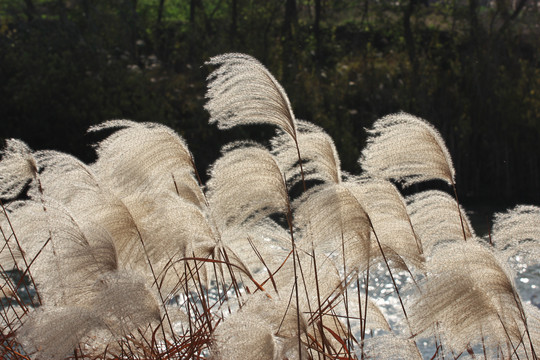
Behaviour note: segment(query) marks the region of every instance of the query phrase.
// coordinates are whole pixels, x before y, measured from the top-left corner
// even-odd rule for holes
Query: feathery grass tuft
[[[367,359],[393,359],[397,360],[402,359],[408,359],[412,360],[417,359],[423,359],[417,347],[412,340],[392,335],[384,335],[382,336],[373,337],[365,341],[365,348]]]
[[[344,244],[349,260],[360,267],[365,268],[369,262],[370,254],[369,234],[370,230],[369,221],[365,212],[357,198],[352,194],[347,185],[342,185],[327,186],[323,185],[314,188],[295,201],[294,205],[295,223],[305,233],[299,241],[299,246],[308,252],[313,245],[318,252],[330,255],[336,255],[341,253],[342,244]]]
[[[491,237],[494,244],[500,251],[504,251],[509,258],[516,255],[522,255],[525,261],[532,263],[538,263],[540,254],[540,207],[529,205],[530,206],[520,205],[503,213],[498,213],[494,215],[493,227]]]
[[[296,324],[296,310],[288,309],[286,301],[270,298],[263,294],[250,296],[244,305],[236,313],[225,319],[217,328],[214,334],[214,341],[213,348],[217,359],[281,359],[286,358],[298,360]],[[307,324],[302,319],[302,331],[306,331]],[[284,318],[281,314],[285,314]]]
[[[510,271],[491,249],[474,241],[460,242],[451,243],[437,249],[427,264],[428,276],[421,282],[421,289],[411,301],[411,321],[415,330],[419,333],[433,333],[440,329],[447,350],[459,354],[474,345],[483,345],[493,349],[502,348],[506,355],[511,358],[515,348],[525,347],[530,357],[533,351],[525,337],[526,322],[524,322],[522,306]]]
[[[93,127],[88,130],[94,132],[106,129],[119,129],[97,145],[98,160],[92,167],[100,180],[116,194],[121,198],[136,192],[158,192],[166,190],[178,192],[179,196],[197,204],[203,201],[201,191],[195,177],[195,169],[192,156],[184,140],[177,134],[169,128],[159,124],[147,123],[138,123],[126,120],[113,120]]]
[[[445,192],[437,190],[428,190],[411,195],[406,199],[407,203],[407,209],[409,213],[411,221],[416,233],[421,240],[424,248],[429,253],[431,253],[432,248],[441,242],[457,240],[463,237],[463,229],[459,220],[459,217],[455,215],[458,210],[458,205],[455,199]],[[471,239],[476,236],[474,230],[464,209],[460,208],[461,216],[463,220],[466,238]]]
[[[282,129],[292,137],[296,139],[296,127],[295,118],[288,98],[283,88],[270,72],[257,60],[245,54],[231,53],[213,57],[207,64],[220,66],[208,76],[208,90],[206,96],[208,100],[205,109],[210,113],[210,123],[217,123],[219,128],[226,129],[239,125],[259,123],[275,125]]]
[[[281,169],[276,161],[269,151],[254,143],[234,143],[224,149],[222,157],[217,160],[210,170],[210,179],[207,185],[209,202],[215,217],[222,228],[239,225],[247,221],[255,222],[259,219],[275,212],[286,214],[288,206],[288,195]]]
[[[0,198],[9,199],[15,198],[26,184],[36,176],[37,170],[36,162],[32,154],[32,150],[22,141],[15,139],[7,139],[5,148],[0,153],[2,157],[2,161],[0,161]]]
[[[334,142],[328,134],[322,129],[306,121],[297,121],[298,144],[301,150],[305,176],[305,180],[318,180],[323,182],[336,184],[340,183],[342,179],[340,161]],[[301,175],[296,148],[291,142],[287,133],[278,130],[278,134],[271,140],[272,150],[281,166],[287,178],[293,185],[301,180]]]
[[[396,180],[407,186],[424,181],[438,179],[445,181],[450,185],[455,184],[455,172],[451,158],[442,138],[439,133],[434,127],[424,120],[406,113],[399,113],[386,116],[376,121],[368,132],[370,136],[366,147],[363,151],[359,162],[365,173],[372,177]]]

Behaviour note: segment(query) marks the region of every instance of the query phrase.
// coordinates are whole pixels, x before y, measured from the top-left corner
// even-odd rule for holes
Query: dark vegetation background
[[[117,118],[164,123],[178,131],[187,141],[201,173],[218,157],[220,146],[230,139],[247,136],[260,140],[268,139],[274,130],[257,126],[223,132],[207,124],[208,116],[204,109],[205,78],[211,70],[203,63],[212,56],[227,52],[244,52],[254,56],[267,66],[286,89],[298,118],[309,120],[325,128],[336,142],[344,169],[357,174],[360,170],[356,162],[365,143],[365,129],[381,116],[402,110],[429,120],[439,129],[447,143],[456,167],[458,192],[465,201],[517,203],[540,203],[540,2],[536,0],[357,0],[0,0],[0,138],[21,138],[35,149],[56,149],[70,153],[88,162],[94,158],[90,144],[98,139],[85,131],[90,125]]]

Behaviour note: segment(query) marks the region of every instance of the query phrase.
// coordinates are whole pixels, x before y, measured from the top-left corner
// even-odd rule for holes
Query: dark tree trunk
[[[28,21],[32,21],[34,19],[35,11],[35,7],[32,1],[33,0],[25,0],[25,6],[26,4],[25,10],[24,12],[28,19]]]
[[[67,11],[66,6],[63,0],[58,0],[57,3],[58,9],[60,16],[60,20],[62,24],[66,24],[67,18]]]
[[[291,78],[295,72],[296,47],[294,46],[295,36],[298,26],[298,18],[296,0],[286,0],[285,9],[285,16],[283,26],[283,55],[282,59],[283,73],[283,79],[291,79]]]
[[[505,20],[500,29],[498,33],[501,34],[507,29],[513,20],[517,18],[521,11],[522,11],[528,0],[520,0],[512,14],[508,14],[507,12],[506,16],[504,16]]]
[[[263,51],[262,62],[266,64],[268,57],[268,53],[270,49],[269,40],[269,35],[270,31],[273,27],[276,20],[279,16],[279,12],[281,8],[280,2],[276,2],[273,7],[271,11],[271,16],[270,14],[269,19],[264,28],[263,37],[262,35],[263,41]]]
[[[364,7],[361,20],[361,21],[362,26],[367,19],[369,11],[369,0],[365,0],[364,3]]]
[[[478,40],[479,26],[478,16],[477,14],[478,4],[478,0],[469,0],[469,11],[470,25],[471,27],[470,31],[471,39],[475,44]]]
[[[198,5],[199,0],[190,0],[190,24],[193,25],[195,21],[196,8]]]
[[[237,25],[238,11],[238,1],[236,0],[232,0],[231,3],[231,19],[230,38],[230,42],[231,46],[234,46],[237,36],[237,31],[238,23]]]
[[[294,34],[296,31],[298,23],[298,18],[296,0],[286,0],[285,8],[284,31],[285,35],[289,38],[293,38]]]
[[[134,61],[138,62],[141,66],[140,60],[138,57],[136,43],[139,38],[139,33],[137,15],[136,6],[137,8],[137,0],[124,0],[122,6],[122,15],[124,20],[127,27],[126,36],[127,34],[126,44],[129,44],[129,49]]]
[[[155,32],[155,47],[158,57],[164,61],[168,61],[168,52],[167,52],[164,38],[164,34],[162,24],[163,14],[164,10],[165,0],[160,0],[158,6],[158,12],[156,21]]]
[[[412,32],[411,23],[411,17],[413,13],[414,9],[416,5],[416,0],[409,0],[409,1],[405,9],[403,21],[404,30],[404,34],[407,50],[408,56],[411,63],[414,68],[414,63],[416,63],[416,52],[414,40]]]
[[[163,16],[164,6],[165,0],[160,0],[159,3],[158,10],[158,14],[157,21],[158,29],[161,25],[162,17]]]
[[[189,19],[190,27],[188,39],[188,61],[190,62],[197,58],[196,49],[198,48],[197,43],[199,38],[199,34],[197,20],[197,8],[202,8],[201,0],[190,0],[190,17]]]
[[[315,50],[316,64],[319,65],[321,58],[321,36],[320,32],[321,10],[321,0],[315,0],[315,9],[314,30],[315,42],[316,42],[315,46],[316,46]]]
[[[418,2],[418,0],[409,0],[404,12],[403,24],[404,28],[404,36],[408,55],[412,70],[411,83],[411,87],[412,103],[415,104],[416,92],[417,87],[418,89],[419,77],[419,68],[418,61],[416,53],[416,45],[415,43],[411,25],[411,18],[414,12]]]

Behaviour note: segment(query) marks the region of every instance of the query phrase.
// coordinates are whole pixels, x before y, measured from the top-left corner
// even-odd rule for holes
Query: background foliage
[[[346,170],[358,172],[357,160],[365,140],[364,128],[383,115],[402,110],[427,119],[440,129],[455,162],[459,192],[469,199],[497,198],[509,202],[540,202],[540,3],[535,0],[496,1],[470,0],[397,0],[328,1],[321,0],[0,0],[0,138],[21,138],[35,149],[50,148],[69,152],[88,161],[93,161],[93,150],[84,145],[95,140],[85,130],[91,125],[115,118],[160,122],[172,127],[185,137],[202,172],[216,159],[220,147],[232,138],[248,136],[260,140],[268,139],[273,130],[259,127],[221,132],[207,124],[208,116],[204,109],[205,79],[210,70],[204,63],[212,56],[226,52],[244,52],[256,57],[277,77],[289,95],[298,118],[309,120],[324,127],[335,140]]]

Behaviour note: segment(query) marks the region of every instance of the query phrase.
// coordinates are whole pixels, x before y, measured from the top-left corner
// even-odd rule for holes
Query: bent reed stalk
[[[374,122],[360,160],[361,174],[343,174],[335,144],[322,128],[296,118],[284,89],[261,63],[248,55],[232,53],[213,58],[206,64],[215,67],[209,76],[206,109],[219,128],[261,123],[277,126],[269,147],[246,140],[225,145],[218,160],[208,169],[209,180],[203,185],[185,140],[167,126],[116,119],[91,128],[92,132],[113,131],[96,145],[97,161],[88,165],[69,155],[53,151],[33,151],[20,140],[8,139],[0,161],[0,228],[3,240],[0,250],[1,296],[0,321],[2,329],[0,356],[5,359],[416,359],[477,358],[476,350],[493,359],[537,359],[536,350],[540,348],[540,310],[522,300],[514,282],[516,255],[529,264],[538,264],[540,229],[540,207],[521,206],[494,217],[493,240],[477,237],[458,198],[451,156],[437,130],[425,120],[403,113],[388,115]],[[386,272],[400,309],[390,320],[372,287],[380,268]],[[403,197],[399,188],[431,180],[446,181],[448,190],[426,190]],[[304,191],[297,196],[289,190],[301,181]],[[432,349],[421,349],[420,343],[432,341]]]

